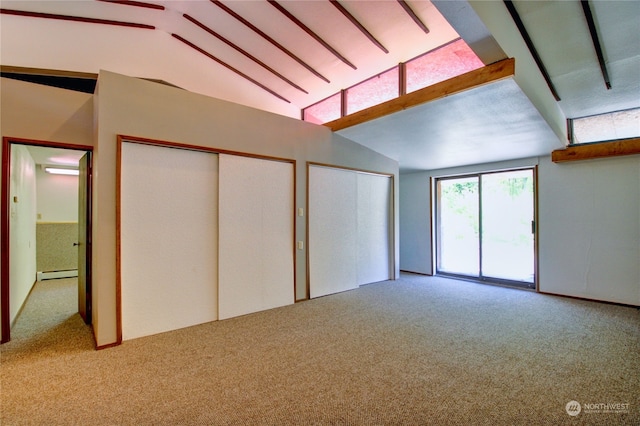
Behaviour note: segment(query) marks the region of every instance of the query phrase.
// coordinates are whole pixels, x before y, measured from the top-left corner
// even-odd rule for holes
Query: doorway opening
[[[436,183],[436,273],[486,282],[532,289],[536,289],[535,168],[438,178]]]
[[[2,138],[2,155],[1,242],[2,246],[0,288],[1,325],[2,329],[1,344],[10,341],[12,327],[19,318],[31,296],[61,286],[44,284],[59,280],[58,284],[66,280],[64,294],[78,295],[76,306],[83,322],[90,325],[92,321],[91,300],[91,227],[92,147],[61,143],[10,138]],[[54,168],[64,175],[54,175]]]

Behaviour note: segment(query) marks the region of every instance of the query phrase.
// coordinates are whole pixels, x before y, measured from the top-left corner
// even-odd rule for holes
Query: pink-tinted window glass
[[[326,99],[304,109],[303,120],[306,121],[317,124],[323,124],[332,121],[341,117],[341,94],[338,93]]]
[[[406,65],[406,92],[409,93],[414,91],[485,66],[482,62],[462,39],[454,42],[407,62]]]
[[[347,114],[350,114],[397,97],[399,94],[399,75],[398,66],[391,70],[363,82],[347,90],[347,103],[346,107]]]

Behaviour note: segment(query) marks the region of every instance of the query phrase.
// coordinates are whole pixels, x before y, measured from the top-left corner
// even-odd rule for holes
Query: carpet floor
[[[556,425],[561,424],[640,425],[640,311],[636,308],[560,297],[436,277],[402,274],[399,280],[366,285],[358,289],[263,312],[124,342],[121,346],[95,352],[91,332],[78,316],[74,279],[38,283],[12,332],[12,341],[0,347],[1,425],[513,425],[517,424]]]

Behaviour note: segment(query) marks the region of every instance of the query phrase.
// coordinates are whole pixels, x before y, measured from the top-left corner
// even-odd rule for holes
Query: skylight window
[[[323,124],[332,121],[341,117],[341,93],[337,93],[322,101],[303,109],[303,120],[316,124]]]
[[[585,117],[570,120],[572,129],[571,136],[571,143],[577,144],[616,140],[640,137],[640,108],[626,110],[620,111]]]
[[[303,120],[317,124],[323,124],[341,118],[343,114],[351,114],[396,98],[402,94],[412,92],[483,67],[483,63],[462,39],[456,40],[364,81],[338,93],[324,100],[303,109],[302,114]],[[345,93],[344,99],[341,92]],[[347,105],[342,105],[343,100]]]
[[[347,115],[395,98],[399,96],[399,69],[396,67],[392,69],[352,87],[347,90]]]
[[[417,90],[482,67],[485,65],[482,62],[462,39],[461,39],[429,52],[406,63],[406,92],[409,93]]]

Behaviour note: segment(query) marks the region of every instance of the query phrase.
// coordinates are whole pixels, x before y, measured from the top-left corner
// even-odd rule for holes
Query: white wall
[[[432,275],[432,254],[430,237],[431,233],[430,210],[430,175],[428,171],[419,173],[403,174],[400,178],[400,209],[399,213],[400,219],[400,269],[405,271]]]
[[[36,279],[36,189],[35,164],[26,147],[22,145],[13,145],[11,149],[11,161],[10,198],[9,202],[10,214],[10,317],[12,324],[24,303]]]
[[[45,172],[39,164],[36,168],[36,195],[38,222],[78,222],[78,176],[64,175],[56,175]]]
[[[631,156],[558,164],[552,163],[548,157],[541,160],[539,170],[539,233],[540,291],[634,305],[640,305],[640,156]]]
[[[117,135],[126,135],[193,145],[201,147],[296,160],[295,195],[295,208],[304,208],[306,204],[306,161],[374,171],[398,176],[398,163],[371,150],[332,133],[328,128],[196,94],[151,82],[102,71],[99,77],[95,109],[97,123],[94,156],[94,194],[93,287],[94,329],[98,347],[118,343],[118,334],[116,316],[116,157]],[[296,250],[296,300],[306,299],[306,252]],[[296,240],[306,241],[306,217],[297,216],[295,226]],[[399,267],[397,232],[394,236],[395,266]]]
[[[640,155],[560,164],[552,163],[550,157],[535,158],[402,175],[400,204],[401,228],[401,269],[425,273],[432,271],[431,254],[431,229],[424,220],[430,216],[428,204],[429,177],[434,177],[538,165],[538,278],[540,291],[570,296],[635,305],[640,305]]]

